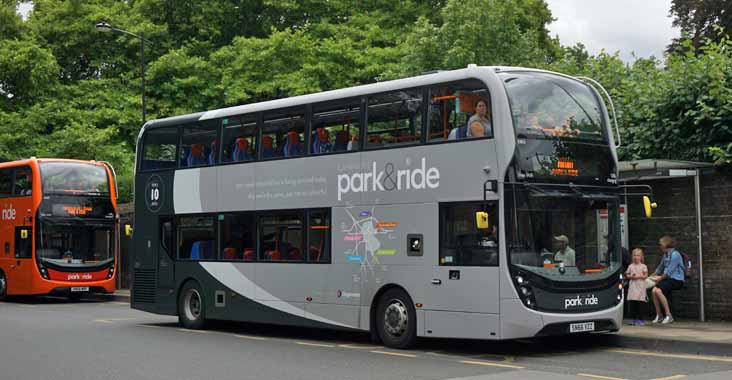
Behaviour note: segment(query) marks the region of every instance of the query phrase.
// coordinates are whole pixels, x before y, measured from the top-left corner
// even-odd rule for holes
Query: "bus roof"
[[[472,64],[466,68],[446,71],[439,71],[417,76],[345,88],[254,103],[223,108],[208,111],[176,116],[148,121],[141,129],[138,140],[146,129],[192,123],[198,121],[229,117],[243,114],[260,112],[268,110],[286,108],[338,99],[350,98],[411,87],[417,87],[439,83],[471,78],[487,71],[498,72],[524,71],[541,72],[559,75],[576,80],[576,78],[563,74],[539,69],[507,66],[479,66]]]
[[[100,161],[59,158],[41,158],[31,157],[31,158],[12,161],[2,162],[0,164],[0,168],[14,167],[19,166],[27,165],[32,162],[36,162],[40,163],[47,162],[65,162],[82,163],[95,165],[104,166],[104,163]]]

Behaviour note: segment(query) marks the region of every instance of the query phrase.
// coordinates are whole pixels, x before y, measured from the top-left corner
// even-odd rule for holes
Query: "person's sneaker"
[[[656,324],[660,323],[663,319],[660,315],[656,315],[655,319],[651,322],[654,324]]]
[[[673,322],[674,320],[672,316],[668,315],[663,319],[661,323],[664,324],[668,324]]]
[[[646,323],[642,320],[637,320],[635,324],[635,326],[644,326],[645,324]]]

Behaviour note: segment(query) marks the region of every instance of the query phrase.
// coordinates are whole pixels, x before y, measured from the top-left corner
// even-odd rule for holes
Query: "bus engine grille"
[[[154,269],[135,269],[134,274],[132,288],[132,302],[149,303],[155,303],[156,274]]]

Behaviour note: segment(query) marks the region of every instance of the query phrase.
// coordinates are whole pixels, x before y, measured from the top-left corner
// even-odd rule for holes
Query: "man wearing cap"
[[[575,266],[575,252],[569,245],[569,238],[565,235],[554,236],[555,241],[557,241],[559,246],[559,250],[555,254],[555,263],[562,263],[566,266]]]

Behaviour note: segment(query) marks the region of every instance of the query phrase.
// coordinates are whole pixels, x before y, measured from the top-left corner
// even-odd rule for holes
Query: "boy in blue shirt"
[[[670,236],[664,236],[659,239],[659,247],[664,253],[661,262],[655,271],[655,275],[659,276],[656,285],[652,291],[653,302],[656,310],[656,317],[652,323],[658,323],[667,324],[674,321],[670,311],[670,303],[672,295],[672,291],[681,289],[684,283],[685,270],[682,255],[675,247],[676,243],[674,238]]]

